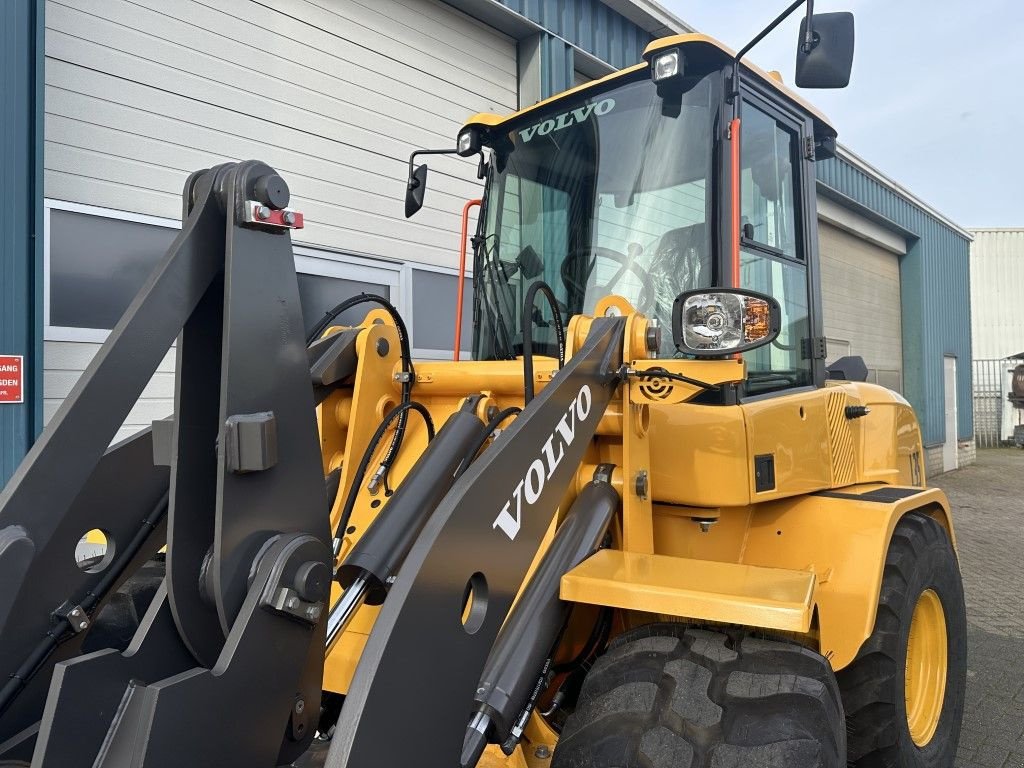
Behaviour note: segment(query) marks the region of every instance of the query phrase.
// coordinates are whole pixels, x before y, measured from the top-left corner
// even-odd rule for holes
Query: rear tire
[[[837,768],[846,767],[846,739],[844,717],[836,680],[827,660],[813,651],[792,642],[759,638],[743,632],[725,633],[689,628],[681,624],[651,624],[617,637],[586,677],[575,712],[568,719],[554,753],[552,768]]]
[[[906,768],[952,768],[956,756],[966,689],[966,639],[967,629],[963,589],[958,562],[945,529],[933,519],[919,513],[909,513],[896,526],[887,555],[874,630],[852,663],[837,674],[847,714],[850,765],[856,768],[896,765]],[[945,671],[945,688],[931,706],[927,700],[910,707],[918,716],[908,718],[908,695],[906,673],[912,621],[919,606],[927,609],[930,604],[940,604],[944,621]],[[926,615],[919,612],[917,634],[923,631],[921,624]],[[931,707],[936,715],[932,718],[920,716]],[[917,641],[920,654],[928,649]]]

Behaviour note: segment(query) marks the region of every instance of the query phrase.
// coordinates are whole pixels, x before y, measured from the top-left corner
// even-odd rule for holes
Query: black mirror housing
[[[414,168],[411,172],[408,180],[405,201],[405,217],[409,218],[419,211],[423,206],[426,187],[428,168],[425,163]]]
[[[814,14],[810,19],[812,31],[812,44],[809,51],[804,50],[808,20],[803,18],[800,28],[800,46],[797,51],[795,84],[802,88],[842,88],[848,85],[852,69],[855,36],[853,14],[848,12]]]

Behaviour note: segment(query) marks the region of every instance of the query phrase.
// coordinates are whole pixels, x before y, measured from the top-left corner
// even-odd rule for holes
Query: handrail
[[[457,291],[454,348],[454,361],[460,361],[462,315],[465,271],[468,231],[469,213],[472,207],[481,205],[482,199],[473,199],[466,202],[463,208],[462,215],[460,250],[460,258]]]

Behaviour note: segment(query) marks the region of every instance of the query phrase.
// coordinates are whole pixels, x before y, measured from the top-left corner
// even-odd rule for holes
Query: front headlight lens
[[[739,292],[697,292],[677,298],[677,344],[682,351],[700,355],[725,353],[752,348],[771,340],[778,331],[778,318],[777,303],[769,297],[762,297]]]

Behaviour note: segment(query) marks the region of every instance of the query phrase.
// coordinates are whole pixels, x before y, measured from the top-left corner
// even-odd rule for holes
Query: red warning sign
[[[0,355],[0,403],[22,403],[24,390],[23,384],[24,378],[23,356]]]

